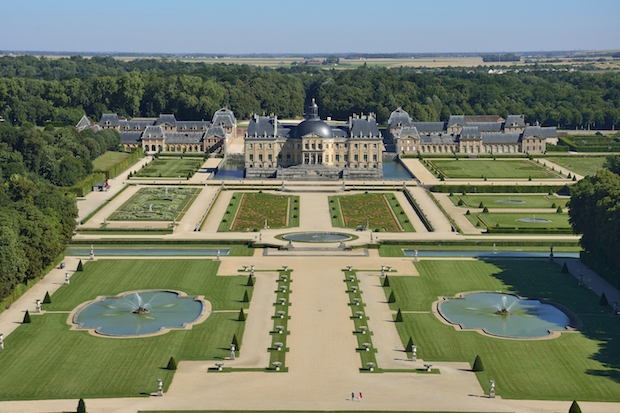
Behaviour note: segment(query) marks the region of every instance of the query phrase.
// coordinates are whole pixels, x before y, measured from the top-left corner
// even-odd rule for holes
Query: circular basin
[[[547,223],[552,222],[552,220],[541,218],[531,217],[527,217],[525,218],[521,218],[517,219],[518,222],[529,223]]]
[[[570,318],[562,311],[553,305],[542,303],[538,300],[522,299],[516,296],[498,293],[472,293],[463,295],[462,298],[451,298],[446,301],[440,302],[438,308],[441,315],[452,324],[458,324],[465,329],[482,329],[487,333],[493,335],[514,338],[532,338],[549,336],[552,330],[563,330],[570,325]],[[500,314],[504,308],[509,315]]]
[[[165,329],[184,328],[187,324],[195,322],[203,312],[204,306],[203,302],[193,297],[180,296],[179,293],[167,291],[142,291],[123,294],[111,297],[102,297],[88,303],[77,311],[73,317],[73,321],[79,329],[91,329],[99,334],[113,336],[137,336],[153,334]]]
[[[349,240],[352,238],[349,234],[330,232],[301,232],[288,234],[282,236],[283,239],[289,241],[304,242],[317,243],[340,242]]]

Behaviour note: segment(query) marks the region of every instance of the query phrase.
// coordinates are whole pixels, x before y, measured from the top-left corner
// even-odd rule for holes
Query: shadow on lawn
[[[607,306],[603,307],[598,304],[599,297],[594,293],[586,288],[578,286],[577,278],[569,274],[562,273],[559,265],[541,259],[518,260],[486,259],[485,261],[498,267],[501,271],[493,275],[511,288],[514,293],[529,298],[543,298],[567,307],[579,316],[584,325],[578,330],[585,336],[599,343],[599,351],[591,357],[605,365],[610,370],[589,370],[587,374],[606,377],[620,384],[620,317],[610,317],[611,307]]]

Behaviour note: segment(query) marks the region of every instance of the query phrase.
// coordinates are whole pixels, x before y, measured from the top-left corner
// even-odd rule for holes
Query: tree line
[[[0,58],[0,115],[8,122],[20,125],[27,121],[42,125],[48,122],[75,124],[84,113],[96,121],[104,113],[112,112],[124,116],[156,116],[160,113],[174,113],[180,119],[209,119],[214,111],[224,106],[231,108],[239,119],[247,119],[254,113],[275,115],[290,118],[302,116],[304,103],[315,97],[323,117],[346,119],[353,113],[376,113],[379,123],[385,123],[391,111],[401,106],[417,121],[446,121],[451,114],[480,115],[524,114],[526,122],[571,129],[580,128],[620,129],[620,72],[594,73],[562,71],[541,66],[515,69],[500,75],[488,75],[486,67],[469,68],[421,69],[403,67],[388,69],[363,66],[353,70],[330,70],[302,65],[274,69],[242,65],[186,63],[161,59],[144,59],[128,62],[107,57],[55,59],[51,60],[25,56]]]
[[[583,233],[580,242],[583,249],[582,260],[595,271],[616,287],[620,289],[620,156],[609,156],[606,161],[605,168],[599,171],[593,176],[588,176],[572,187],[571,192],[571,198],[568,204],[570,220],[574,233]]]

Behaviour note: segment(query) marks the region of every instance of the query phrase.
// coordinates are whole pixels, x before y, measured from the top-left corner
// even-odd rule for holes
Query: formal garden
[[[405,212],[393,193],[366,193],[354,195],[334,196],[328,197],[329,206],[332,222],[332,226],[343,228],[368,228],[374,231],[400,232],[405,231],[410,232],[414,232],[414,228]]]
[[[551,208],[556,209],[560,207],[564,208],[570,197],[559,197],[554,194],[550,195],[536,194],[503,194],[499,195],[491,194],[477,194],[473,193],[459,194],[454,193],[450,196],[450,200],[456,205],[465,208],[482,208],[486,207],[490,209],[495,208],[511,209],[516,208],[532,209],[537,208]]]
[[[173,157],[160,157],[155,159],[139,170],[132,174],[133,178],[185,178],[190,179],[200,168],[204,162],[203,158]]]
[[[581,156],[569,155],[567,156],[548,156],[546,157],[549,161],[566,168],[569,170],[584,176],[597,174],[595,173],[602,169],[606,159],[604,156]]]
[[[490,212],[474,213],[470,213],[465,215],[471,223],[477,227],[486,227],[488,232],[514,232],[545,233],[550,232],[572,234],[572,228],[569,222],[569,217],[567,213],[550,212],[548,213],[534,213],[530,212],[516,213],[488,213]]]
[[[51,296],[51,304],[43,304],[44,315],[31,315],[31,323],[23,324],[4,340],[5,347],[0,353],[0,385],[4,389],[0,394],[1,400],[30,399],[49,399],[111,397],[132,397],[149,396],[157,379],[162,377],[165,391],[170,384],[174,371],[166,369],[172,356],[176,360],[217,360],[229,356],[231,342],[234,335],[243,352],[244,322],[238,321],[239,308],[247,309],[252,296],[253,287],[247,285],[247,275],[216,276],[220,261],[182,259],[156,260],[127,259],[123,260],[101,260],[85,263],[82,271],[75,272],[68,285],[63,285]],[[213,311],[204,322],[193,325],[192,330],[174,330],[158,336],[134,338],[115,338],[95,336],[84,330],[70,330],[68,319],[70,312],[83,303],[102,295],[111,296],[138,290],[167,290],[180,291],[192,296],[202,295],[211,303]]]
[[[483,362],[483,370],[476,373],[482,387],[486,389],[491,378],[497,383],[497,394],[504,398],[558,400],[620,401],[620,319],[609,316],[612,307],[600,304],[599,297],[585,287],[580,287],[576,278],[562,271],[561,265],[543,260],[466,260],[426,260],[415,263],[420,277],[388,275],[389,281],[383,289],[391,310],[401,311],[402,321],[395,323],[404,347],[411,341],[417,348],[417,356],[426,362],[455,361],[472,363],[478,355]],[[529,298],[543,298],[564,307],[577,316],[583,325],[574,332],[564,331],[559,337],[548,339],[505,339],[482,334],[476,331],[458,330],[442,321],[431,311],[433,303],[441,296],[451,297],[460,292],[485,291],[512,293]]]
[[[258,231],[265,228],[287,228],[299,226],[299,196],[276,195],[267,193],[260,192],[234,192],[228,205],[217,231]]]
[[[424,159],[423,162],[431,172],[438,174],[446,179],[544,179],[563,178],[558,173],[535,162],[524,159],[507,160],[507,159],[453,159]]]
[[[132,221],[167,221],[180,220],[190,207],[200,192],[202,188],[169,187],[150,187],[146,188],[142,188],[128,200],[108,218],[109,220]]]

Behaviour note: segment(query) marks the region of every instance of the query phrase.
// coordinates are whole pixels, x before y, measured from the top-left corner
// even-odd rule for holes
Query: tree
[[[403,320],[402,316],[401,309],[399,308],[395,318],[395,322],[402,322]]]
[[[614,173],[618,175],[620,175],[620,156],[616,155],[609,155],[611,156],[607,156],[603,167]]]
[[[409,340],[405,348],[405,351],[408,352],[412,352],[413,350],[413,342],[411,337],[409,337]]]
[[[569,413],[580,413],[582,412],[577,402],[575,401],[574,400],[569,409]]]
[[[250,274],[247,281],[246,286],[254,286],[254,282],[252,277],[251,274]]]
[[[86,413],[86,409],[84,400],[81,398],[80,397],[78,404],[76,412],[79,413]]]
[[[390,294],[387,302],[390,303],[394,303],[396,302],[395,298],[394,293],[392,290]]]
[[[171,356],[167,365],[166,369],[169,370],[177,370],[177,363],[173,356]]]
[[[245,303],[249,302],[249,298],[247,290],[245,290],[244,295],[242,301],[242,302],[246,302]]]
[[[31,319],[28,310],[27,309],[24,315],[23,321],[22,323],[24,324],[31,323]]]
[[[390,286],[388,276],[386,275],[383,282],[383,287],[388,287]]]
[[[245,315],[243,309],[240,309],[239,315],[238,317],[238,321],[245,321]]]
[[[476,372],[480,372],[484,370],[483,365],[481,359],[479,355],[477,355],[473,364],[472,371]]]
[[[50,304],[51,302],[51,298],[48,291],[47,293],[46,291],[46,294],[43,300],[42,301],[43,304]]]
[[[80,258],[76,271],[83,271],[83,265],[81,260]]]

